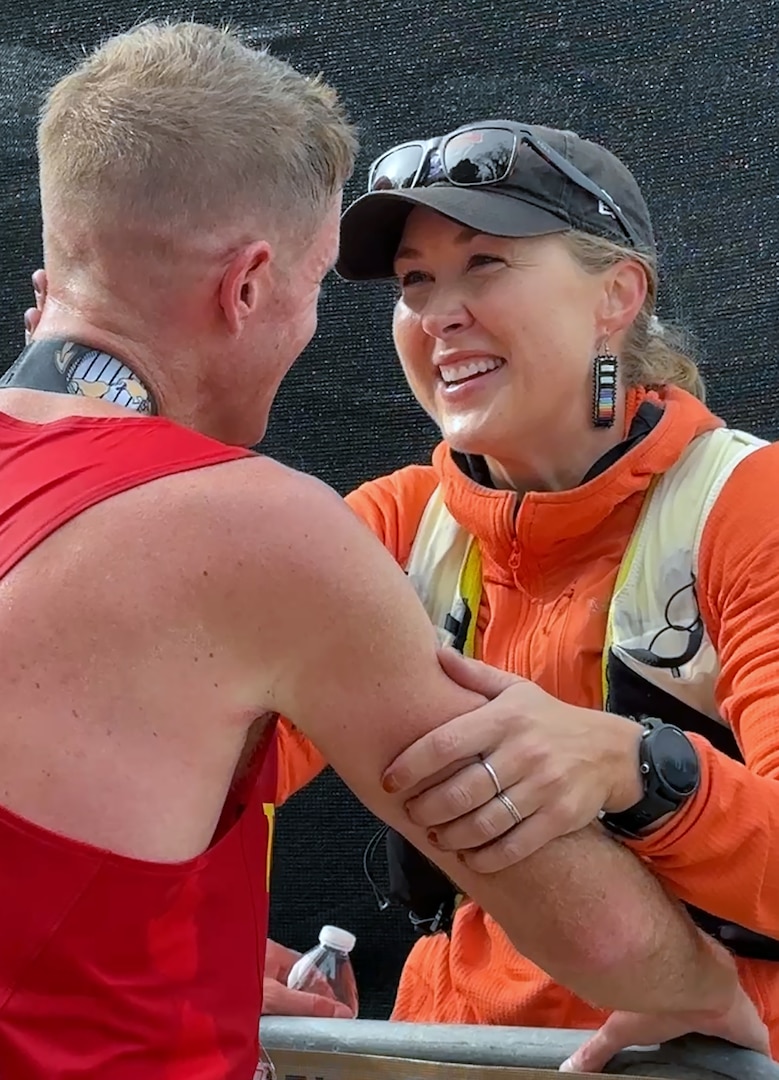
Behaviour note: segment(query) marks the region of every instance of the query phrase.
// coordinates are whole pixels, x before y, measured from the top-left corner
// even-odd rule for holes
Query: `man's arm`
[[[260,477],[229,492],[241,523],[232,537],[235,585],[228,585],[248,670],[260,666],[265,685],[261,705],[281,711],[312,739],[360,799],[431,858],[500,923],[518,950],[580,996],[602,1007],[643,1011],[728,1008],[738,986],[731,957],[696,930],[679,905],[669,899],[653,876],[628,852],[593,827],[551,843],[519,865],[488,876],[476,874],[429,843],[426,834],[411,823],[399,798],[381,789],[380,774],[399,752],[426,731],[483,703],[480,698],[450,682],[437,663],[433,628],[404,575],[376,538],[347,511],[333,492],[312,480],[263,461],[264,484]]]

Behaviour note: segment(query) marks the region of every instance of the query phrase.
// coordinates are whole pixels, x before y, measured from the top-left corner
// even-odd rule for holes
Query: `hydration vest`
[[[734,759],[744,761],[736,739],[716,708],[715,689],[721,665],[702,619],[696,593],[699,547],[707,518],[726,481],[740,462],[766,442],[746,433],[722,427],[696,437],[673,466],[650,484],[640,515],[622,560],[609,608],[602,660],[603,707],[608,711],[638,719],[650,715],[706,737],[714,747]],[[440,487],[433,492],[422,515],[406,567],[407,574],[436,628],[440,641],[472,657],[482,590],[481,560],[477,541],[455,521],[445,505]],[[779,942],[687,905],[694,922],[738,955],[779,961]],[[457,892],[451,884],[437,917],[413,921],[423,933],[448,928],[457,902]],[[405,840],[389,835],[388,845],[391,861]]]

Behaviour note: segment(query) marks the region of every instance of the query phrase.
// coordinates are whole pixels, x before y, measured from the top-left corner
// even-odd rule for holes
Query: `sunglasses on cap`
[[[633,247],[641,248],[641,240],[609,193],[592,180],[529,128],[519,125],[510,128],[499,125],[474,124],[459,129],[447,135],[424,141],[412,141],[401,144],[387,151],[375,160],[369,170],[368,193],[428,186],[445,181],[455,187],[482,187],[504,183],[516,173],[521,174],[524,148],[528,148],[571,183],[597,200],[610,212]]]

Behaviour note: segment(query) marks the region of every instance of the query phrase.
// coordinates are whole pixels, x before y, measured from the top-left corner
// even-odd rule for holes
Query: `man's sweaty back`
[[[99,404],[88,409],[101,415],[43,421],[80,407],[77,401],[6,390],[0,406],[21,402],[17,415],[0,414],[0,669],[6,705],[0,717],[0,862],[5,867],[0,944],[0,1060],[14,1077],[81,1076],[249,1076],[256,1062],[275,775],[274,725],[255,718],[224,662],[225,648],[204,621],[199,593],[206,578],[166,524],[161,500],[185,490],[189,478],[246,455],[164,421],[139,418]],[[258,752],[237,770],[249,730]]]

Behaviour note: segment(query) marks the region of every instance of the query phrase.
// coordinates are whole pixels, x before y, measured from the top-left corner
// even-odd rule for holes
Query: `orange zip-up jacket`
[[[668,470],[693,438],[720,423],[701,403],[681,390],[671,389],[663,397],[664,414],[650,433],[607,470],[573,491],[527,494],[518,507],[515,492],[482,488],[459,469],[445,444],[435,450],[432,466],[412,466],[358,488],[347,500],[402,566],[406,563],[423,510],[436,485],[441,483],[449,511],[480,543],[484,578],[475,654],[491,664],[533,680],[559,699],[584,707],[602,709],[601,660],[608,608],[618,569],[652,476]],[[737,738],[746,766],[721,754],[700,736],[692,735],[702,763],[700,790],[669,822],[647,838],[628,843],[682,900],[754,930],[779,939],[779,497],[779,444],[754,451],[731,475],[708,517],[700,546],[698,592],[701,613],[721,662],[717,691],[718,708]],[[456,912],[451,939],[441,934],[417,941],[404,968],[392,1018],[399,1020],[583,1028],[597,1027],[605,1014],[588,1006],[515,952],[498,925],[468,900]],[[779,1056],[779,962],[738,959],[742,982],[771,1030],[774,1056]],[[280,735],[279,800],[307,782],[324,764],[315,750],[287,726]],[[629,403],[629,422],[644,395],[633,391]]]

